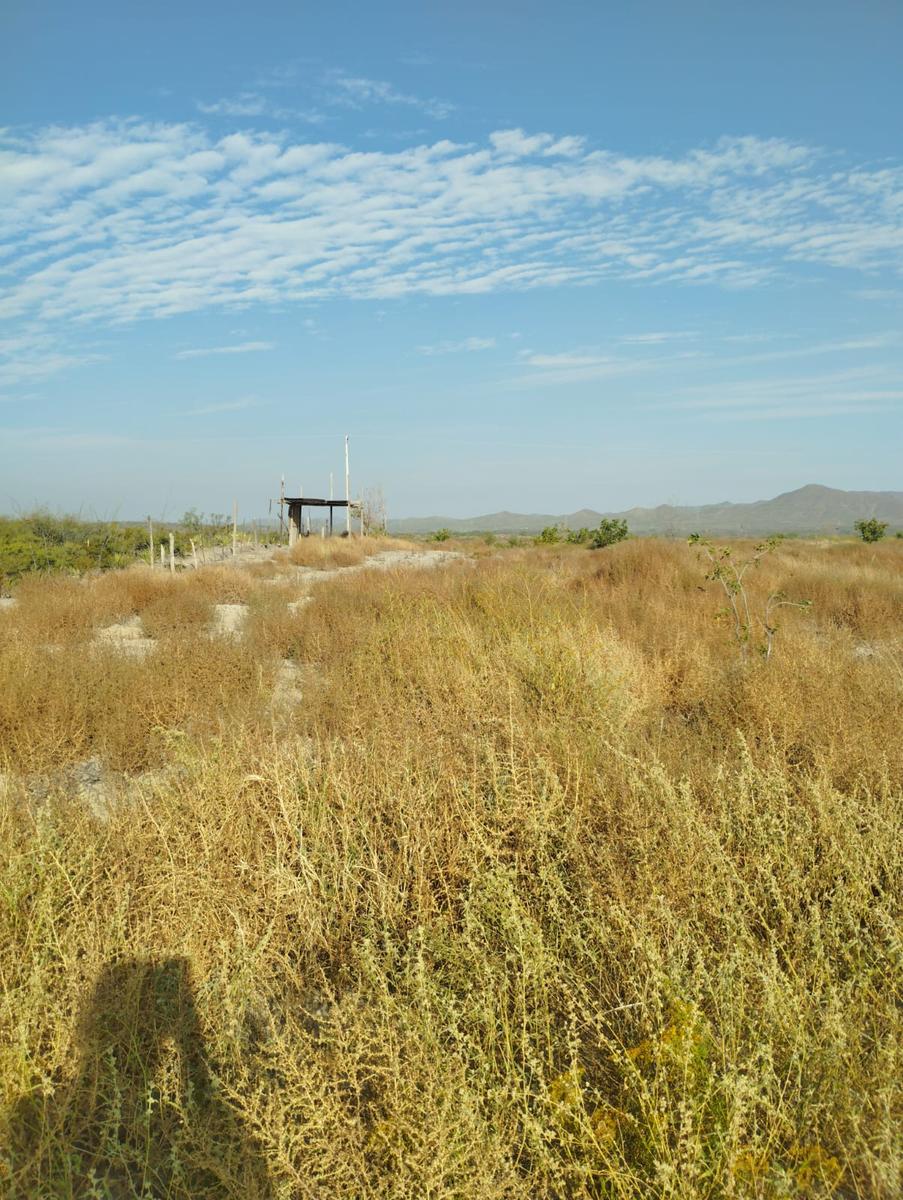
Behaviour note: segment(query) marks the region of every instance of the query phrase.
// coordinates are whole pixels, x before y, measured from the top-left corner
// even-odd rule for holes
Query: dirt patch
[[[249,611],[249,606],[241,603],[214,604],[214,619],[212,631],[215,636],[240,637]]]
[[[124,655],[135,658],[145,658],[157,645],[156,640],[145,635],[141,617],[134,616],[125,621],[101,628],[97,632],[93,642],[95,646],[109,647]]]
[[[309,678],[313,668],[304,667],[288,659],[283,659],[278,671],[273,696],[273,703],[275,707],[292,707],[298,704],[303,700],[304,692],[303,688],[305,677]]]
[[[0,797],[7,798],[18,794],[24,802],[39,805],[53,798],[65,798],[85,806],[97,820],[108,821],[116,805],[133,802],[158,785],[169,782],[181,772],[181,768],[169,766],[132,775],[112,770],[97,756],[50,773],[22,776],[0,773]]]

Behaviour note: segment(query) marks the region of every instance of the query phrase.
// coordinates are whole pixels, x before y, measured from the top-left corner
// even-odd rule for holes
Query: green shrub
[[[148,551],[148,536],[145,527],[136,525],[124,525],[114,522],[84,522],[70,516],[56,516],[44,510],[16,518],[0,518],[0,579],[14,580],[29,572],[51,572],[56,571],[78,573],[93,569],[106,569],[127,564]]]
[[[614,518],[603,518],[597,529],[593,530],[589,539],[589,547],[597,550],[624,540],[628,537],[628,526],[626,520]]]
[[[556,525],[551,525],[544,528],[535,539],[536,544],[551,545],[557,544],[561,540],[562,530]]]
[[[593,535],[593,531],[586,527],[582,527],[577,530],[568,530],[566,540],[568,544],[574,544],[585,545],[589,543]]]
[[[857,531],[864,542],[869,543],[874,543],[880,540],[884,537],[887,527],[887,523],[881,522],[874,518],[866,520],[860,520],[855,522],[854,527]]]

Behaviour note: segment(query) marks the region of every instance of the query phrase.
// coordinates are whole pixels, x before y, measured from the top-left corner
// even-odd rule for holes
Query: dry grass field
[[[739,656],[697,553],[684,545],[644,539],[605,549],[474,547],[436,569],[360,570],[309,584],[288,561],[169,575],[138,568],[87,578],[25,578],[0,614],[0,1189],[2,1197],[201,1197],[401,1200],[854,1197],[895,1200],[903,1191],[900,917],[903,810],[903,544],[784,541],[749,579],[755,601],[779,588],[813,606],[780,611],[772,659]],[[307,543],[293,555],[300,566],[354,566],[374,546]],[[221,612],[238,614],[236,628],[215,633]]]

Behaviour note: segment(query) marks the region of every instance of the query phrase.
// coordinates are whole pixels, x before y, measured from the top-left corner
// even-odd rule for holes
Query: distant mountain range
[[[573,529],[597,526],[603,516],[627,520],[631,533],[684,536],[694,532],[714,534],[757,535],[776,533],[852,533],[855,520],[874,517],[889,524],[892,531],[903,527],[903,492],[846,491],[811,484],[768,500],[746,503],[725,502],[700,506],[680,506],[662,505],[652,508],[639,507],[616,513],[602,513],[589,509],[562,515],[501,512],[463,519],[440,517],[409,518],[389,521],[391,532],[401,534],[430,533],[442,527],[456,533],[487,532],[513,534],[535,533],[547,526],[561,523]]]

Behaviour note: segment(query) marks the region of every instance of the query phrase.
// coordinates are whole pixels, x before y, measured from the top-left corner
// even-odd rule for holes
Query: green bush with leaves
[[[15,518],[0,518],[0,580],[13,580],[27,573],[59,571],[73,573],[124,566],[148,551],[148,533],[143,526],[122,524],[115,522],[85,522],[71,516],[57,516],[42,510]]]
[[[881,522],[874,518],[855,521],[854,527],[864,542],[869,543],[875,543],[883,538],[887,529],[887,522]]]
[[[430,540],[441,543],[447,541],[452,536],[448,529],[443,527],[437,530],[431,535]]]
[[[596,529],[592,531],[588,543],[591,549],[603,548],[624,540],[628,537],[628,526],[626,520],[614,518],[603,518]]]
[[[567,544],[587,545],[590,542],[594,532],[585,526],[577,530],[568,530],[566,537]]]
[[[562,528],[557,525],[551,525],[542,529],[540,533],[535,539],[536,544],[541,545],[554,545],[560,542],[562,538]]]

